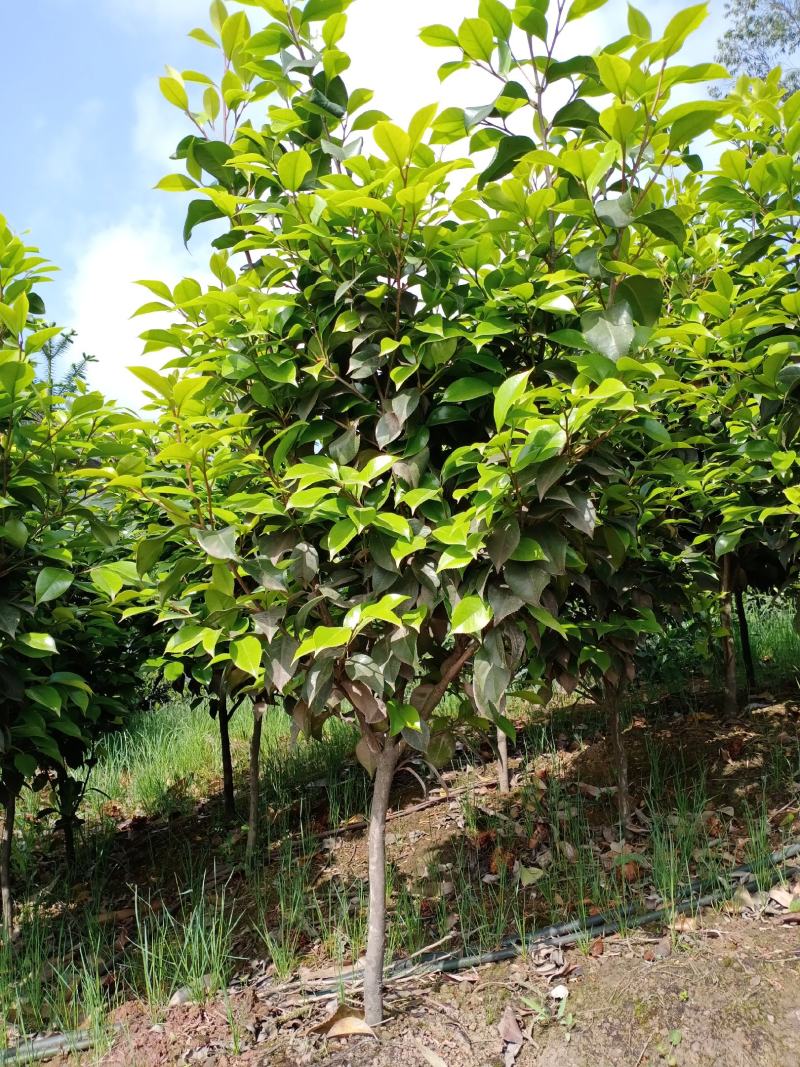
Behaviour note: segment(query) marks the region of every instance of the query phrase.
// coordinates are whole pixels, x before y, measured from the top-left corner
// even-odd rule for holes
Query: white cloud
[[[77,330],[76,351],[85,351],[97,357],[98,362],[90,366],[89,379],[91,385],[126,406],[138,407],[143,402],[138,380],[126,369],[132,365],[148,365],[159,369],[171,357],[167,351],[142,356],[143,343],[138,335],[144,330],[160,325],[158,315],[130,319],[134,311],[151,298],[145,289],[135,284],[138,279],[160,279],[172,286],[185,275],[205,276],[204,268],[175,242],[159,218],[134,217],[94,234],[78,264],[68,292],[69,314],[67,321]]]
[[[394,121],[404,125],[421,106],[438,101],[445,105],[471,106],[487,102],[488,77],[477,70],[459,74],[442,84],[437,77],[438,65],[456,56],[454,50],[432,49],[419,40],[419,32],[422,27],[435,22],[457,27],[465,16],[476,12],[466,11],[463,0],[405,0],[401,3],[379,2],[372,0],[355,0],[350,10],[344,48],[352,57],[352,66],[345,75],[349,88],[361,87],[374,89],[376,94],[372,105],[388,113]]]
[[[139,85],[134,94],[134,114],[133,143],[136,159],[148,172],[153,171],[160,177],[177,167],[169,160],[179,142],[190,130],[185,116],[161,97],[156,79],[147,79]]]

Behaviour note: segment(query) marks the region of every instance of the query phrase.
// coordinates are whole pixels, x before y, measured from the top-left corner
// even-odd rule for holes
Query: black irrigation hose
[[[588,933],[596,938],[618,932],[623,922],[628,926],[639,927],[661,921],[677,913],[682,914],[719,903],[730,895],[732,884],[737,878],[744,886],[755,880],[750,866],[742,866],[729,873],[728,884],[713,892],[700,897],[692,896],[693,890],[699,887],[699,879],[693,880],[689,888],[690,894],[674,906],[636,915],[632,907],[626,908],[616,919],[609,921],[608,916],[599,915],[591,917],[587,921],[577,920],[533,933],[528,937],[507,942],[498,950],[480,955],[457,957],[445,953],[421,959],[418,973],[450,973],[482,964],[505,961],[537,947],[573,945]],[[771,866],[779,866],[800,855],[800,842],[769,856]],[[388,969],[387,978],[400,977],[402,973],[418,970],[407,961],[402,961],[403,969],[394,974],[394,968]]]
[[[755,877],[750,866],[741,866],[729,872],[727,884],[715,891],[699,897],[693,894],[702,886],[698,878],[689,883],[689,895],[673,906],[637,915],[633,906],[626,908],[613,919],[606,915],[597,915],[584,920],[578,919],[559,925],[536,931],[526,938],[507,941],[497,950],[478,955],[456,956],[451,952],[428,953],[411,960],[402,960],[390,965],[384,973],[385,980],[393,980],[414,974],[451,973],[477,966],[506,961],[539,947],[573,945],[588,934],[596,938],[617,933],[622,925],[637,927],[662,921],[677,913],[682,914],[715,904],[729,897],[735,880],[745,885],[752,883]],[[358,980],[364,976],[358,972],[353,971],[321,984],[310,995],[323,995],[331,989],[337,989],[343,982]],[[800,842],[770,855],[769,862],[772,866],[785,865],[787,861],[800,855]]]
[[[0,1052],[0,1064],[6,1065],[27,1063],[45,1059],[58,1055],[87,1050],[93,1047],[98,1039],[97,1035],[89,1031],[75,1031],[70,1033],[58,1034],[48,1037],[35,1039],[23,1042],[8,1050]]]
[[[735,879],[743,885],[751,884],[756,878],[750,866],[742,866],[730,871],[727,885],[698,898],[692,894],[700,885],[700,879],[694,879],[689,886],[690,895],[672,907],[635,915],[632,907],[625,909],[616,920],[609,921],[608,916],[598,915],[583,921],[579,919],[538,931],[528,937],[507,942],[498,950],[478,955],[456,957],[451,953],[428,953],[414,960],[399,961],[386,969],[385,978],[389,980],[413,974],[450,973],[477,966],[506,961],[537,947],[555,947],[573,945],[589,933],[595,938],[616,933],[624,922],[627,926],[639,927],[662,921],[675,914],[682,914],[713,905],[729,897]],[[0,1065],[22,1064],[44,1059],[63,1053],[88,1050],[98,1041],[98,1035],[88,1031],[77,1031],[32,1040],[0,1053]],[[790,859],[800,856],[800,842],[770,855],[769,862],[774,867],[784,866]],[[311,992],[311,996],[339,986],[343,982],[361,977],[357,972],[349,973]]]

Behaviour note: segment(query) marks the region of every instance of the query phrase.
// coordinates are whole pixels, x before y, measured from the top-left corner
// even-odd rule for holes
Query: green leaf
[[[487,183],[498,180],[512,171],[522,157],[536,148],[534,141],[529,137],[521,135],[507,135],[498,144],[494,159],[479,177],[478,187],[483,188]]]
[[[45,603],[59,598],[73,583],[73,575],[69,572],[58,568],[44,567],[37,577],[35,588],[36,604]]]
[[[238,559],[236,550],[237,534],[235,528],[229,527],[216,531],[210,531],[204,530],[196,532],[198,542],[210,558],[222,560],[234,560]]]
[[[666,28],[662,39],[664,46],[663,57],[668,58],[680,51],[688,36],[704,22],[708,15],[708,7],[707,2],[684,9],[679,12],[671,19]]]
[[[402,170],[407,166],[411,151],[411,140],[408,134],[395,124],[383,121],[377,124],[374,128],[373,135],[376,143],[390,161]]]
[[[744,530],[740,529],[735,531],[725,532],[719,535],[715,543],[715,556],[718,560],[722,556],[734,551],[742,537]]]
[[[183,243],[187,245],[196,226],[202,223],[223,218],[223,213],[218,206],[207,199],[192,200],[189,205],[183,231]]]
[[[495,36],[500,40],[507,40],[511,32],[513,24],[511,13],[505,3],[500,0],[480,0],[479,7],[479,16],[489,23]]]
[[[148,386],[156,393],[168,400],[172,400],[173,390],[173,384],[170,380],[153,369],[145,366],[132,366],[127,368],[141,381]]]
[[[589,313],[582,318],[583,336],[592,348],[614,362],[622,356],[627,355],[631,348],[635,337],[635,329],[630,307],[622,302],[601,313]]]
[[[387,704],[390,723],[390,732],[392,736],[399,734],[405,729],[421,732],[422,728],[419,710],[412,705],[390,700]]]
[[[419,35],[421,40],[426,44],[432,47],[459,47],[459,42],[458,37],[452,29],[442,24],[433,24],[422,29]]]
[[[62,707],[62,701],[60,693],[55,687],[48,685],[36,685],[26,688],[26,695],[35,702],[59,714]]]
[[[350,641],[353,632],[350,627],[338,627],[320,626],[307,638],[301,644],[295,654],[294,659],[297,660],[309,654],[344,646]]]
[[[478,634],[491,622],[493,615],[492,609],[478,596],[468,596],[461,600],[454,609],[451,620],[451,634]]]
[[[458,43],[464,51],[470,58],[490,64],[494,53],[494,39],[492,27],[485,18],[467,18],[462,23],[458,32]]]
[[[720,117],[720,109],[698,106],[690,112],[677,118],[670,126],[669,135],[669,144],[671,149],[682,147],[687,145],[697,137],[711,129]]]
[[[138,576],[142,577],[150,571],[161,558],[166,542],[164,537],[143,538],[136,547],[136,563]]]
[[[636,218],[635,223],[644,225],[654,234],[659,237],[672,242],[682,249],[686,241],[686,230],[683,222],[675,212],[669,209],[664,208],[654,210]]]
[[[443,403],[457,403],[472,400],[492,393],[494,388],[493,384],[489,379],[467,376],[450,384],[443,395]]]
[[[250,635],[232,642],[230,647],[231,657],[235,665],[246,673],[256,677],[260,671],[263,649],[262,643],[257,637]]]
[[[602,84],[615,96],[622,99],[631,76],[631,66],[625,59],[614,54],[600,53],[595,59]]]
[[[108,596],[110,600],[114,600],[124,585],[124,580],[116,570],[110,566],[102,566],[93,568],[90,572],[91,579],[94,586],[99,590]]]
[[[652,31],[650,23],[644,14],[636,8],[629,4],[628,9],[628,26],[630,33],[646,41],[650,41],[652,37]]]
[[[278,175],[284,189],[290,192],[297,192],[312,168],[312,160],[305,148],[285,153],[278,162]]]
[[[605,5],[609,0],[574,0],[568,12],[566,20],[568,22],[584,16]]]
[[[615,228],[623,228],[629,225],[633,220],[633,213],[632,200],[629,193],[625,193],[618,197],[598,201],[594,208],[599,220]]]
[[[664,294],[662,282],[657,278],[653,278],[640,275],[635,275],[622,281],[618,287],[615,299],[627,303],[633,315],[634,322],[648,326],[654,326],[658,320],[661,312]]]
[[[173,105],[183,111],[187,111],[189,107],[189,102],[187,92],[183,82],[173,75],[159,78],[159,83],[163,96]]]
[[[155,188],[164,191],[187,191],[197,188],[197,183],[185,174],[172,174],[164,177],[156,184]]]
[[[42,633],[28,633],[19,636],[16,641],[17,645],[30,650],[49,654],[57,651],[56,644],[53,638],[50,634]]]
[[[506,418],[510,410],[524,394],[531,371],[524,371],[510,377],[498,388],[495,394],[494,411],[495,424],[498,431],[502,429],[506,422]]]
[[[7,602],[0,602],[0,630],[13,639],[15,637],[21,618],[21,613],[19,609]]]
[[[24,547],[28,540],[29,536],[29,532],[25,524],[19,519],[13,518],[8,520],[5,524],[0,525],[0,538],[6,541],[15,548],[19,549]]]

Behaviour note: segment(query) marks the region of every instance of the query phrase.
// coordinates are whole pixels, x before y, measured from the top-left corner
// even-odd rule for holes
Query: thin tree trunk
[[[748,686],[751,692],[756,689],[756,681],[755,668],[750,637],[749,625],[747,617],[742,589],[737,589],[735,593],[735,599],[744,664]]]
[[[365,1020],[369,1026],[379,1025],[383,1018],[383,975],[385,952],[386,914],[385,883],[385,825],[391,787],[399,755],[398,743],[389,737],[378,761],[374,782],[369,827],[369,901],[368,932],[364,979],[364,998]]]
[[[7,798],[4,818],[0,830],[0,903],[2,907],[2,918],[3,932],[6,943],[10,942],[13,931],[14,908],[11,883],[11,858],[16,802],[16,796],[10,792]]]
[[[229,728],[230,717],[228,713],[228,704],[227,699],[224,695],[219,699],[218,713],[223,779],[223,791],[224,813],[226,819],[232,821],[236,815],[232,760],[230,743]]]
[[[630,797],[627,752],[625,746],[619,710],[619,695],[616,690],[612,692],[607,689],[607,705],[609,716],[610,733],[616,770],[618,811],[623,828],[630,817]]]
[[[70,872],[74,871],[76,864],[75,842],[74,835],[74,818],[75,814],[71,796],[69,795],[70,783],[68,776],[63,768],[59,767],[57,771],[57,785],[59,796],[59,803],[60,819],[64,842],[66,866]]]
[[[510,793],[510,782],[508,762],[508,753],[507,736],[499,726],[497,732],[498,760],[498,785],[500,794],[506,794]]]
[[[246,848],[246,860],[249,866],[252,862],[257,843],[259,819],[260,784],[260,754],[263,718],[267,705],[257,700],[253,705],[253,728],[250,745],[249,780],[249,806],[248,829]]]
[[[723,675],[723,714],[728,715],[735,715],[738,709],[735,647],[733,633],[732,591],[734,567],[734,556],[729,553],[722,558],[720,618],[722,631]]]

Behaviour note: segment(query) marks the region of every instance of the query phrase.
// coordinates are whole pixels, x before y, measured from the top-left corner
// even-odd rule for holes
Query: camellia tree
[[[282,702],[304,732],[317,737],[329,715],[350,716],[359,726],[358,758],[375,775],[369,840],[370,910],[365,982],[366,1021],[381,1022],[385,924],[384,827],[391,783],[400,761],[418,750],[435,762],[451,752],[456,719],[440,709],[449,689],[464,688],[480,718],[509,733],[505,690],[520,671],[534,688],[586,678],[613,707],[631,671],[638,635],[657,625],[642,583],[674,570],[655,500],[637,476],[652,446],[670,444],[662,409],[682,388],[652,338],[663,311],[667,256],[685,244],[685,226],[666,174],[693,164],[689,144],[718,119],[723,103],[668,105],[673,88],[724,74],[714,66],[683,67],[672,59],[705,15],[702,6],[677,15],[656,40],[644,15],[631,8],[629,34],[592,57],[555,58],[565,27],[603,4],[594,0],[540,4],[482,0],[476,17],[422,31],[426,42],[456,50],[442,76],[476,65],[498,84],[488,104],[469,110],[424,107],[404,130],[368,106],[371,93],[344,85],[347,0],[252,0],[269,21],[254,33],[245,14],[214,0],[211,31],[192,34],[222,53],[222,79],[169,69],[161,89],[194,125],[175,153],[187,170],[163,179],[161,188],[191,192],[185,239],[203,222],[227,223],[211,258],[214,285],[146,283],[156,298],[144,310],[176,312],[174,325],[145,333],[149,350],[174,350],[169,368],[149,380],[155,411],[156,471],[107,471],[110,484],[152,508],[153,524],[140,548],[139,571],[160,581],[171,654],[196,660],[195,673]],[[478,176],[462,175],[484,148],[494,156]]]
[[[715,127],[717,139],[728,146],[705,181],[697,177],[684,183],[681,197],[690,232],[685,251],[668,262],[669,314],[662,321],[658,336],[668,350],[671,369],[683,385],[668,413],[673,445],[668,456],[658,457],[652,473],[662,482],[662,504],[672,483],[671,520],[687,554],[695,554],[694,573],[699,595],[719,599],[725,712],[737,712],[737,667],[733,631],[733,602],[737,602],[747,680],[752,689],[755,679],[742,593],[745,588],[776,589],[792,581],[800,542],[783,492],[797,481],[798,397],[792,388],[798,377],[796,250],[794,216],[798,211],[798,173],[793,158],[797,145],[800,92],[784,100],[776,72],[766,83],[743,78],[726,102],[726,112]]]
[[[101,396],[78,385],[76,393],[52,393],[45,382],[35,381],[35,357],[59,329],[43,325],[44,306],[37,289],[51,269],[35,250],[26,246],[0,219],[0,685],[0,798],[4,811],[0,858],[4,932],[9,936],[13,915],[10,868],[16,799],[24,783],[42,786],[53,772],[61,802],[61,822],[69,845],[76,794],[68,771],[90,759],[97,738],[123,721],[125,693],[137,659],[129,639],[119,631],[108,599],[121,585],[132,564],[118,557],[128,552],[119,545],[124,524],[112,497],[97,498],[93,467],[124,460],[128,447],[122,427],[128,417],[107,407]]]

